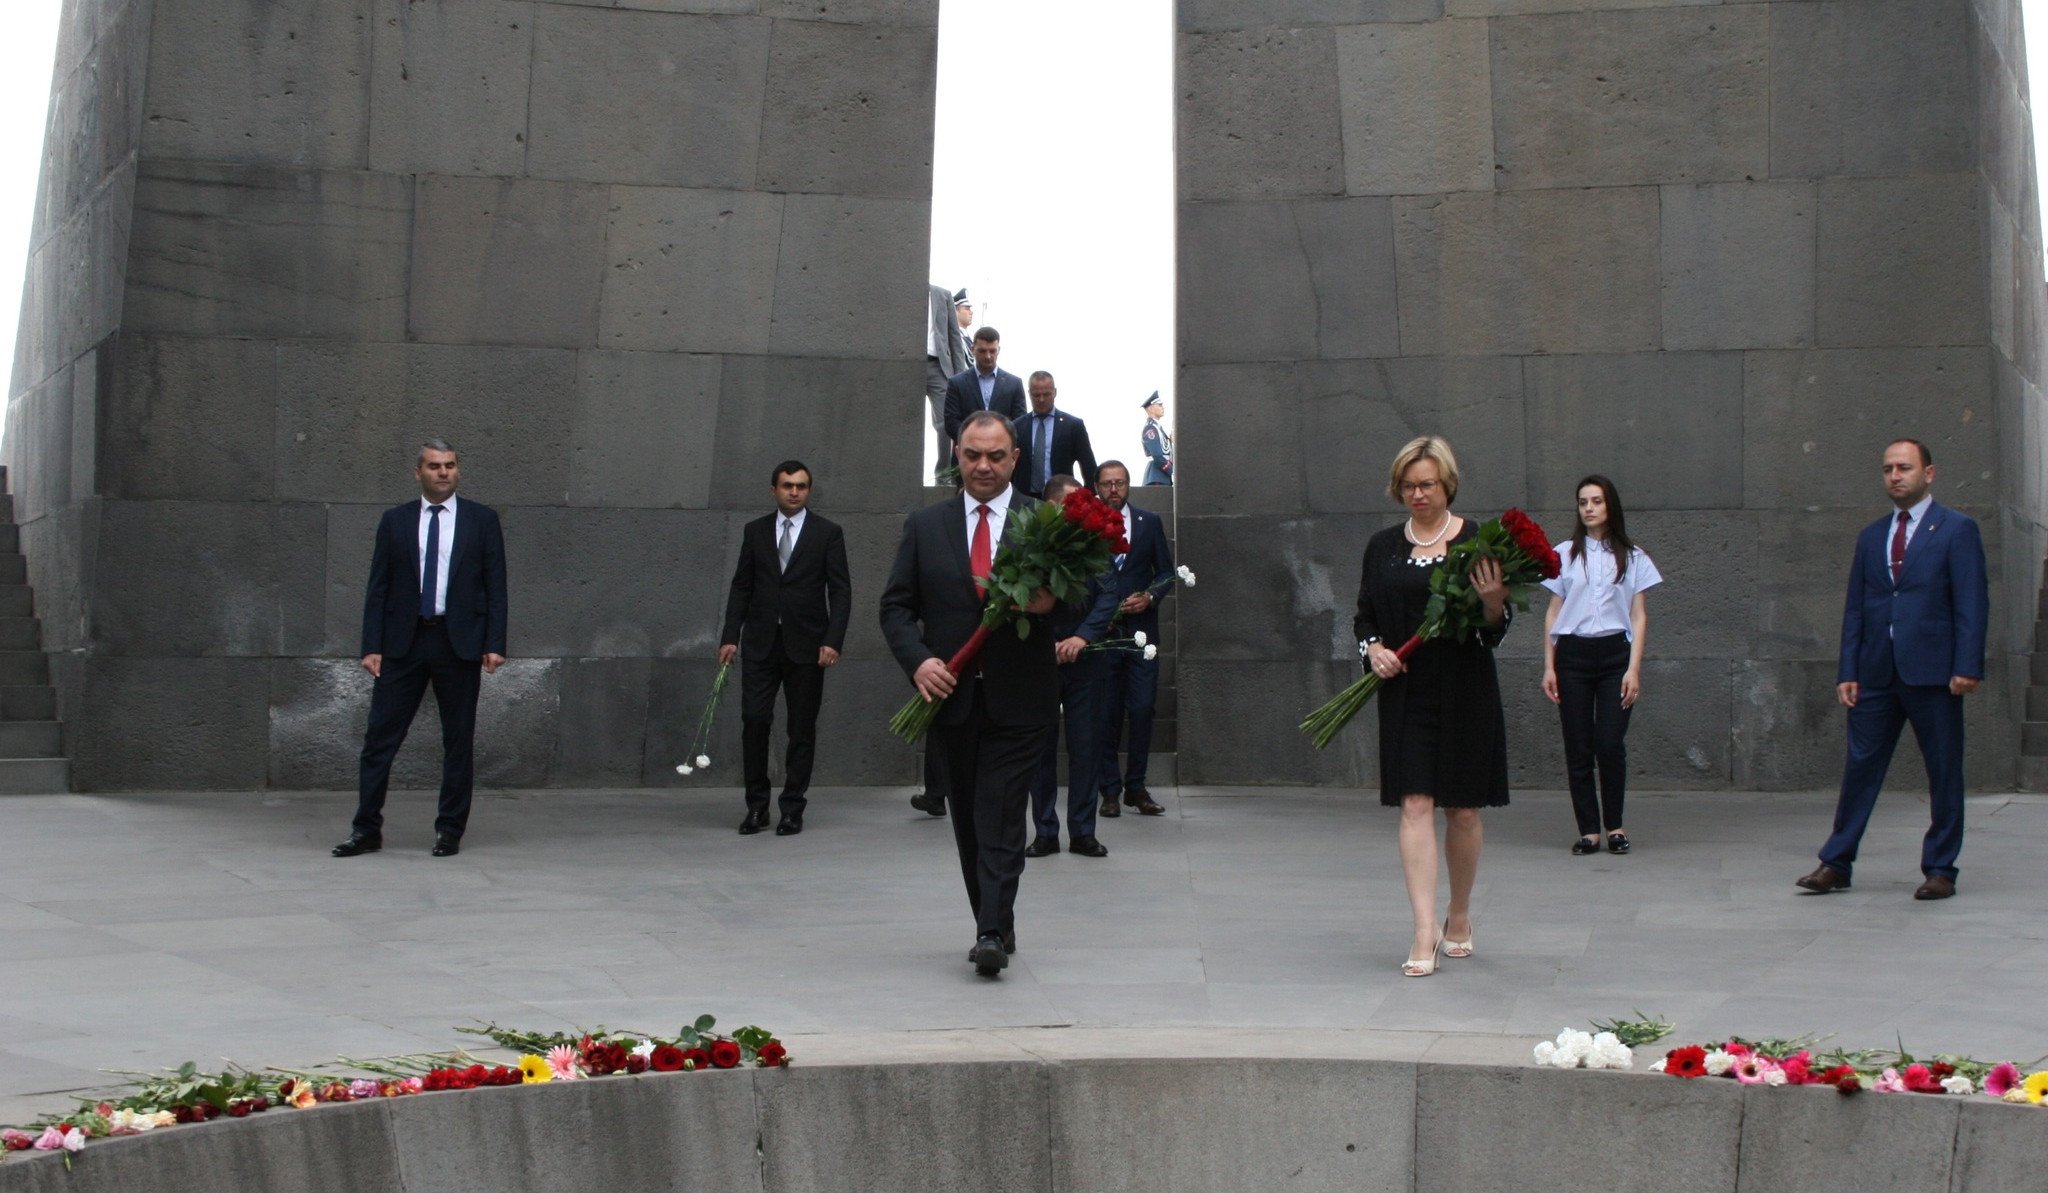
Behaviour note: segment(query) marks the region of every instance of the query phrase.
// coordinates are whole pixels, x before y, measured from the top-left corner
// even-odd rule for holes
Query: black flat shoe
[[[1630,841],[1624,833],[1612,833],[1607,836],[1606,847],[1608,852],[1614,854],[1627,854],[1630,850]]]
[[[431,856],[438,857],[447,857],[457,855],[460,851],[459,837],[443,834],[437,836],[431,851]]]
[[[996,976],[1008,963],[1008,955],[1004,950],[1001,938],[995,935],[980,937],[970,955],[970,959],[980,976]]]
[[[1108,856],[1109,852],[1093,835],[1078,837],[1069,843],[1069,852],[1083,856],[1094,858],[1100,858]]]
[[[942,817],[947,814],[943,797],[926,793],[919,793],[910,797],[910,803],[916,809],[935,817]]]
[[[1601,852],[1601,845],[1599,841],[1580,837],[1575,840],[1571,847],[1571,853],[1575,856],[1582,856],[1595,855]]]
[[[1040,836],[1035,838],[1024,850],[1024,855],[1028,858],[1039,858],[1060,852],[1061,848],[1059,841],[1055,838]]]
[[[752,835],[769,827],[768,813],[763,810],[759,812],[748,811],[737,831],[742,835]]]
[[[381,836],[354,833],[347,840],[331,848],[331,855],[338,858],[355,856],[381,850],[382,845]]]
[[[1101,800],[1098,815],[1103,818],[1117,818],[1121,816],[1121,811],[1117,795],[1104,795]]]
[[[803,830],[802,813],[785,814],[775,828],[776,835],[787,836],[800,834]]]

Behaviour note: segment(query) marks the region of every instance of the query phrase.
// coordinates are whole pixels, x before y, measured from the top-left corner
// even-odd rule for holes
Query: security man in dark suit
[[[1018,469],[1019,487],[1029,496],[1042,499],[1048,479],[1061,474],[1076,476],[1093,489],[1097,466],[1084,420],[1055,408],[1056,388],[1052,374],[1042,370],[1032,373],[1027,386],[1031,410],[1015,422],[1025,457]]]
[[[975,333],[973,345],[974,367],[957,374],[948,380],[944,417],[946,435],[957,443],[960,428],[967,416],[978,410],[991,410],[1014,421],[1024,414],[1026,407],[1024,386],[1018,377],[996,367],[1001,345],[999,334],[993,327],[984,326]]]
[[[1156,659],[1145,659],[1142,652],[1112,651],[1103,659],[1098,700],[1103,751],[1097,774],[1102,798],[1100,814],[1111,819],[1120,815],[1119,801],[1143,815],[1161,815],[1164,810],[1146,789],[1149,753],[1156,710],[1159,665]],[[1099,468],[1097,494],[1123,517],[1129,552],[1116,558],[1103,583],[1122,614],[1115,631],[1124,637],[1143,632],[1155,644],[1159,633],[1158,603],[1172,590],[1170,585],[1155,594],[1151,590],[1156,583],[1173,574],[1174,565],[1161,518],[1157,514],[1128,504],[1130,472],[1120,461],[1106,461]],[[1128,717],[1128,742],[1124,768],[1118,772],[1118,743]]]
[[[769,791],[768,756],[777,689],[782,689],[790,718],[777,836],[801,833],[813,760],[824,672],[839,660],[849,620],[851,588],[843,530],[836,524],[806,509],[812,488],[811,472],[801,461],[785,460],[771,474],[777,512],[746,524],[729,594],[718,662],[726,666],[744,649],[742,676],[743,769],[747,811],[738,831],[746,836],[767,828]]]
[[[1987,563],[1977,522],[1934,501],[1930,492],[1936,471],[1928,448],[1918,440],[1902,439],[1889,444],[1882,459],[1883,477],[1895,511],[1865,528],[1858,537],[1845,601],[1838,672],[1838,701],[1847,708],[1848,751],[1832,833],[1819,852],[1820,866],[1795,884],[1819,895],[1850,887],[1853,864],[1901,731],[1912,723],[1929,777],[1931,824],[1924,838],[1921,863],[1924,879],[1913,897],[1933,901],[1953,897],[1964,827],[1964,697],[1978,688],[1984,675],[1988,618]]]
[[[987,579],[1004,533],[1038,504],[1012,488],[1018,448],[1012,423],[994,411],[973,411],[961,424],[956,452],[963,478],[963,494],[913,512],[906,520],[899,550],[879,606],[881,629],[899,663],[926,701],[945,701],[930,731],[927,749],[946,752],[955,843],[978,934],[968,959],[984,977],[998,974],[1015,948],[1014,903],[1024,863],[1024,834],[1031,780],[1046,731],[1059,717],[1060,684],[1048,616],[1059,608],[1050,592],[1041,588],[1022,612],[1031,625],[1027,638],[1007,627],[991,637],[973,666],[956,678],[945,665],[981,624]]]
[[[430,684],[433,689],[442,727],[444,755],[433,857],[456,855],[471,808],[474,779],[473,742],[481,672],[493,673],[506,662],[507,586],[503,539],[498,515],[486,505],[454,496],[461,476],[456,451],[445,441],[429,440],[420,447],[414,472],[422,497],[384,512],[377,531],[364,609],[361,664],[375,679],[359,771],[359,805],[349,838],[331,851],[338,858],[381,850],[382,813],[391,767]]]
[[[1095,776],[1100,752],[1101,715],[1097,707],[1104,661],[1102,654],[1087,649],[1107,637],[1118,599],[1105,590],[1105,577],[1095,577],[1088,585],[1083,618],[1055,619],[1052,629],[1061,682],[1061,710],[1066,738],[1069,775],[1066,818],[1070,852],[1092,858],[1107,857],[1108,851],[1095,837],[1097,787]],[[1027,858],[1048,856],[1061,851],[1058,776],[1060,725],[1048,727],[1030,794],[1036,833],[1024,852]],[[1082,485],[1073,475],[1057,474],[1048,481],[1043,500],[1057,504]]]

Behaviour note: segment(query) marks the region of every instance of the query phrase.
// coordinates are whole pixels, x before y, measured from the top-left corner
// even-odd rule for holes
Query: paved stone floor
[[[875,1033],[1052,1026],[1158,1029],[1169,1043],[1190,1028],[1341,1028],[1393,1041],[1395,1034],[1530,1037],[1638,1008],[1677,1020],[1683,1034],[1837,1032],[1840,1042],[2032,1060],[2048,1052],[2048,929],[2034,867],[2048,851],[2048,796],[1973,796],[1960,897],[1942,904],[1911,901],[1925,801],[1894,793],[1881,804],[1853,891],[1821,898],[1794,891],[1828,825],[1831,796],[1700,792],[1631,796],[1632,855],[1571,858],[1569,811],[1561,794],[1517,792],[1513,807],[1490,812],[1476,911],[1478,954],[1422,981],[1398,976],[1409,933],[1390,812],[1370,792],[1191,788],[1162,793],[1169,815],[1103,822],[1108,860],[1059,855],[1029,863],[1019,903],[1020,954],[1000,981],[977,979],[963,960],[972,935],[947,824],[909,809],[902,789],[819,790],[801,837],[737,836],[737,792],[514,792],[480,795],[462,856],[430,859],[431,800],[420,793],[394,797],[385,853],[340,861],[325,852],[343,834],[354,797],[331,793],[0,797],[0,1122],[61,1101],[47,1095],[104,1081],[93,1070],[233,1060],[286,1065],[457,1046],[451,1027],[479,1017],[527,1027],[578,1024],[665,1030],[702,1012],[812,1040],[811,1056],[872,1046]],[[918,1037],[938,1048],[958,1032]]]

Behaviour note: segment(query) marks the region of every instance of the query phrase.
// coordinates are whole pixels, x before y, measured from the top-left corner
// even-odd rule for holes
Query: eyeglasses
[[[1423,481],[1425,482],[1401,483],[1398,487],[1398,492],[1403,497],[1431,494],[1436,491],[1441,482],[1436,481]]]

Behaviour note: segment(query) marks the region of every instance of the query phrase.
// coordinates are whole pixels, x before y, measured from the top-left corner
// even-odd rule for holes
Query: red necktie
[[[1896,583],[1904,563],[1907,543],[1907,531],[1910,515],[1908,511],[1901,511],[1898,516],[1897,526],[1890,546],[1890,567],[1892,579]]]
[[[973,576],[978,580],[985,581],[992,576],[992,553],[988,522],[989,508],[985,503],[976,507],[979,519],[976,525],[971,547],[971,568]],[[987,588],[977,584],[981,598],[986,601],[988,594]]]

